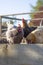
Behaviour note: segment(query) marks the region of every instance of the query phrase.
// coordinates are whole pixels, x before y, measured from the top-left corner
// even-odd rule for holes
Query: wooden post
[[[0,17],[0,40],[1,38],[1,32],[2,20],[1,15]]]

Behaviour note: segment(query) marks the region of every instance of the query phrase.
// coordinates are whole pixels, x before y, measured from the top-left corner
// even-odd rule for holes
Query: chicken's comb
[[[24,24],[25,19],[23,17],[22,21]]]

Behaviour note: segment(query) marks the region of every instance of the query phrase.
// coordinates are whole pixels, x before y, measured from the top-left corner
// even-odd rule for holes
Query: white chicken
[[[6,36],[7,40],[9,43],[20,44],[23,38],[23,33],[24,35],[23,30],[20,25],[19,23],[18,27],[15,26],[11,24],[7,24],[8,26],[8,28],[6,32]]]

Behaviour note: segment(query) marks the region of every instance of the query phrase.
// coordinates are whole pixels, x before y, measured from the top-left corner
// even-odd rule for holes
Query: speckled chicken
[[[22,29],[20,24],[19,23],[18,27],[14,26],[11,26],[9,29],[10,24],[8,27],[9,28],[6,32],[6,37],[8,42],[9,40],[9,43],[16,44],[20,44],[23,38],[23,33],[24,35],[23,30],[24,29]]]

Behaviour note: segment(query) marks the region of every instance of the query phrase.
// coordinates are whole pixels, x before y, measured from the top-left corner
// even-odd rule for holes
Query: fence
[[[21,20],[23,19],[19,18],[13,16],[17,16],[26,15],[24,16],[31,14],[38,13],[42,13],[43,11],[35,11],[37,12],[33,12],[21,13],[14,14],[2,15],[0,17],[0,40],[2,36],[2,20],[3,19],[7,19],[5,20],[9,19],[7,20],[12,20],[23,21]],[[24,19],[28,21],[35,20],[41,20],[42,23],[43,18],[38,18],[30,19],[31,18],[26,19],[28,18]],[[7,30],[5,29],[3,29],[3,30]]]

